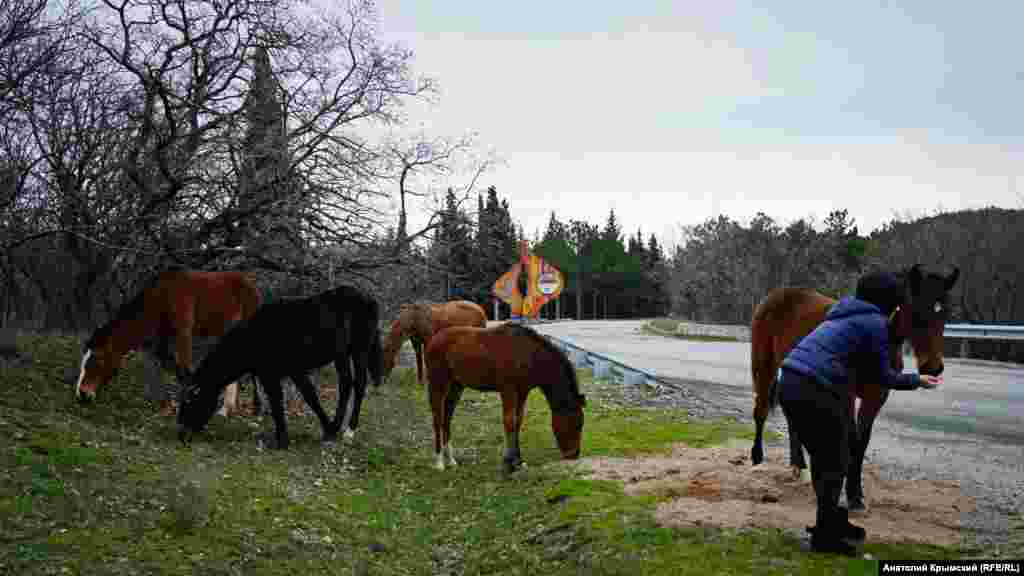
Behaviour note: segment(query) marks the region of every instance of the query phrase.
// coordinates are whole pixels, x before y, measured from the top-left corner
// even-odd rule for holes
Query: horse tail
[[[379,327],[380,325],[380,309],[379,304],[375,299],[371,299],[371,303],[367,309],[366,325],[367,335],[369,339],[369,365],[368,367],[374,386],[379,387],[383,380],[383,354]]]
[[[769,311],[771,301],[767,297],[756,307],[751,325],[751,364],[753,393],[755,398],[754,416],[755,420],[764,420],[774,409],[778,403],[776,380],[774,372],[774,338],[768,322]]]

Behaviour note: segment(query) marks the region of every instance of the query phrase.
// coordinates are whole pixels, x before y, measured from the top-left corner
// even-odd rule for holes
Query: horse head
[[[95,334],[85,343],[82,359],[80,363],[80,371],[75,390],[77,399],[83,403],[94,400],[99,386],[107,384],[115,375],[123,362],[123,355],[114,349],[113,340],[107,335]]]
[[[201,408],[201,387],[193,382],[192,375],[186,373],[178,397],[178,410],[177,414],[178,434],[179,439],[184,445],[191,441],[192,434],[201,430],[212,415],[212,409],[204,418],[204,412]]]
[[[903,337],[909,337],[919,373],[936,376],[944,371],[943,350],[945,325],[949,317],[949,292],[959,277],[959,269],[955,267],[948,275],[923,270],[920,265],[915,265],[907,272],[905,286],[906,292],[905,303],[901,310],[898,331]]]
[[[399,350],[403,337],[403,332],[401,318],[393,322],[388,332],[382,337],[381,354],[380,362],[382,363],[382,381],[386,381],[389,377],[396,364]]]
[[[581,452],[581,442],[584,418],[585,395],[577,394],[575,407],[566,412],[552,414],[552,428],[563,459],[579,459]]]

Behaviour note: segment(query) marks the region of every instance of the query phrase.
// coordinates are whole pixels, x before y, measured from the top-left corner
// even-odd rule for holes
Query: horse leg
[[[344,355],[334,360],[338,384],[338,398],[333,425],[335,433],[344,429],[343,439],[347,440],[353,438],[350,432],[355,406],[355,394],[353,388],[353,379],[351,374],[350,359]]]
[[[313,385],[308,374],[303,372],[299,372],[291,376],[291,378],[307,405],[311,408],[321,424],[323,437],[323,441],[327,442],[332,441],[336,438],[337,429],[333,427],[331,420],[328,418],[321,405],[319,397],[316,389]]]
[[[239,392],[238,390],[239,386],[237,381],[228,385],[225,390],[224,393],[223,403],[218,413],[222,416],[226,417],[237,412],[237,408]]]
[[[417,374],[417,384],[423,384],[423,342],[417,337],[410,338],[415,354]]]
[[[186,314],[186,316],[176,328],[175,341],[175,362],[176,376],[179,387],[183,386],[185,382],[189,381],[192,370],[192,336],[193,320],[190,314]],[[166,409],[168,413],[173,413],[170,400],[164,400],[161,405],[161,414]]]
[[[863,465],[874,422],[888,396],[888,391],[883,391],[881,402],[862,400],[859,411],[855,418],[855,425],[851,426],[851,451],[845,489],[848,509],[852,511],[867,511],[864,499],[862,480]]]
[[[281,385],[281,380],[279,376],[270,377],[264,376],[260,376],[260,381],[263,388],[267,395],[271,410],[271,415],[275,425],[275,436],[266,443],[272,448],[283,449],[287,449],[289,444],[289,440],[283,402],[283,391]],[[267,439],[266,435],[262,435],[263,439]]]
[[[756,407],[754,411],[755,435],[754,443],[751,450],[751,460],[753,465],[758,465],[763,462],[764,458],[763,439],[763,433],[766,417],[762,417],[758,416],[758,411]]]
[[[447,396],[445,387],[433,382],[430,391],[430,402],[433,421],[434,439],[434,453],[435,457],[434,468],[443,471],[445,468],[445,461],[443,457],[442,448],[447,442],[445,435],[444,417],[446,413]]]
[[[453,456],[453,449],[451,441],[451,423],[453,414],[456,406],[460,400],[464,388],[459,385],[450,388],[445,403],[444,426],[444,441],[442,447],[443,456],[447,457],[447,465],[451,467],[456,467],[457,463]]]
[[[263,413],[262,398],[258,381],[255,375],[250,375],[250,379],[252,384],[253,402],[253,416],[262,416]]]
[[[504,471],[507,474],[514,472],[522,463],[518,438],[519,426],[519,402],[506,393],[502,393],[503,421],[505,434],[506,446],[503,458]]]
[[[759,392],[762,388],[759,384],[755,396],[755,404],[753,412],[753,417],[755,425],[755,436],[754,443],[751,450],[751,457],[752,465],[758,465],[764,461],[763,435],[764,428],[769,412],[769,408],[768,395],[772,392]],[[778,385],[774,381],[771,386]]]
[[[348,426],[343,433],[345,439],[350,440],[354,437],[355,431],[358,426],[361,409],[361,405],[365,396],[368,380],[367,376],[368,354],[357,353],[352,356],[352,361],[354,373],[354,386],[348,404],[348,415],[347,413]],[[349,362],[347,359],[343,361],[347,364]]]
[[[517,415],[520,428],[520,432],[525,429],[526,423],[525,416],[526,404],[528,396],[528,393],[524,393],[519,399],[518,404],[518,415]]]
[[[787,432],[789,439],[790,463],[794,478],[799,479],[803,470],[807,468],[804,456],[803,448],[795,425],[791,414],[783,407],[782,411],[787,425]]]

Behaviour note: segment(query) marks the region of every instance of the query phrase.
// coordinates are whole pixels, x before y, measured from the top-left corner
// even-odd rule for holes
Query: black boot
[[[821,522],[813,527],[807,527],[811,535],[811,549],[817,552],[842,554],[848,556],[853,556],[856,552],[856,548],[848,543],[843,538],[843,531],[844,525],[839,521],[842,517],[837,511],[829,515],[823,526]]]
[[[844,507],[839,507],[836,511],[836,521],[837,529],[842,539],[860,543],[866,539],[866,533],[865,529],[849,522],[848,517],[848,509]],[[813,535],[817,527],[809,526],[805,528],[809,534]]]

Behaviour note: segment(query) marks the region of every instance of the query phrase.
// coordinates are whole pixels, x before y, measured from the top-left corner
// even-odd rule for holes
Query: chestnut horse
[[[471,326],[486,328],[487,324],[486,314],[482,307],[465,299],[443,303],[421,302],[402,305],[398,317],[393,323],[383,345],[384,363],[384,380],[388,378],[396,363],[399,350],[405,340],[410,338],[416,356],[417,382],[423,384],[423,363],[422,348],[436,332],[451,326]]]
[[[753,377],[755,438],[751,453],[752,462],[755,466],[763,461],[763,429],[766,418],[777,403],[777,373],[788,352],[805,336],[821,323],[836,300],[809,289],[784,287],[772,290],[759,304],[755,310],[751,326],[751,364]],[[903,370],[903,340],[909,337],[918,369],[922,374],[939,375],[944,370],[943,355],[944,331],[948,313],[948,293],[958,278],[959,270],[955,268],[948,276],[923,271],[918,264],[897,275],[904,280],[904,301],[893,313],[889,327],[890,363],[895,370]],[[890,391],[874,382],[857,377],[856,366],[850,370],[851,386],[850,401],[854,424],[851,428],[851,456],[845,486],[849,510],[865,510],[862,483],[862,468],[874,421],[888,397]],[[789,431],[790,463],[796,475],[806,466],[800,443],[787,421]],[[855,397],[861,397],[859,411],[855,409]]]
[[[289,443],[283,403],[282,378],[289,377],[320,421],[324,441],[332,441],[343,427],[346,440],[354,436],[369,374],[376,387],[382,382],[382,368],[379,329],[379,304],[373,297],[358,288],[343,285],[308,298],[279,300],[264,306],[252,317],[227,334],[186,382],[178,414],[179,437],[184,443],[206,426],[213,414],[219,392],[230,382],[246,374],[255,374],[268,397],[276,433],[267,439],[271,448],[287,449]],[[332,362],[338,374],[338,400],[334,420],[328,419],[321,405],[318,394],[309,378],[309,372]]]
[[[253,280],[243,272],[214,272],[192,271],[173,267],[158,274],[133,298],[118,309],[113,319],[95,330],[85,344],[75,394],[81,402],[93,400],[99,387],[110,381],[123,362],[123,358],[129,351],[145,349],[154,353],[165,368],[174,368],[180,384],[193,367],[193,338],[220,338],[235,324],[251,317],[261,305],[261,293]],[[237,383],[232,383],[225,395],[223,414],[237,406]],[[166,343],[174,339],[174,355],[168,354]],[[164,399],[161,412],[169,412],[170,401]]]
[[[426,354],[429,377],[429,397],[433,415],[435,468],[443,470],[446,465],[456,466],[450,439],[452,415],[465,387],[480,391],[499,392],[502,402],[505,443],[503,462],[505,472],[511,473],[522,463],[518,438],[528,394],[533,388],[540,387],[552,411],[552,428],[563,459],[576,459],[580,456],[585,400],[580,392],[575,370],[564,353],[547,339],[528,327],[510,323],[489,328],[459,326],[447,328],[437,333],[427,345]]]

